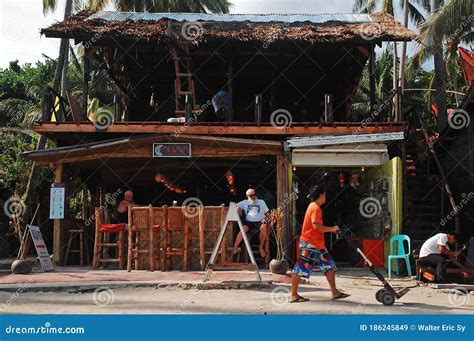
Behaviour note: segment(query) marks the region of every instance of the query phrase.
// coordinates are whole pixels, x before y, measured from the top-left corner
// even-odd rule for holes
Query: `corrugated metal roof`
[[[227,22],[255,22],[259,23],[276,22],[290,23],[303,22],[308,22],[320,24],[335,22],[342,23],[368,23],[374,20],[367,14],[277,14],[218,14],[196,13],[158,13],[136,12],[119,12],[103,11],[92,14],[87,20],[96,19],[101,19],[109,21],[122,21],[129,20],[136,21],[140,20],[151,21],[158,21],[161,19],[168,19],[178,21],[204,21]]]

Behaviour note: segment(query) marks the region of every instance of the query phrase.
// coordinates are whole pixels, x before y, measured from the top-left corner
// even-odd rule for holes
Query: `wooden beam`
[[[247,123],[237,124],[216,125],[212,124],[202,125],[196,124],[192,125],[176,124],[169,124],[161,122],[129,122],[125,123],[116,123],[108,128],[107,133],[128,133],[132,134],[139,133],[151,133],[174,134],[182,129],[185,134],[206,135],[299,135],[325,135],[329,134],[338,135],[355,133],[360,134],[392,132],[399,132],[405,130],[405,122],[393,123],[385,123],[381,122],[368,124],[364,123],[350,122],[342,122],[331,125],[307,124],[294,124],[290,127],[284,129],[276,127],[263,123],[259,126]],[[99,133],[93,124],[89,122],[75,124],[74,122],[50,123],[44,122],[36,125],[34,131],[39,134],[74,133]]]
[[[92,160],[98,160],[102,159],[105,160],[121,158],[152,158],[151,151],[138,151],[134,150],[133,153],[128,152],[119,152],[99,154],[97,153],[86,155],[61,157],[53,155],[47,156],[40,156],[37,158],[33,158],[41,165],[46,165],[56,160],[61,160],[63,164],[69,163],[82,162]],[[216,158],[249,157],[255,157],[265,155],[274,155],[276,154],[264,153],[260,150],[250,151],[234,150],[220,151],[213,149],[198,151],[193,150],[192,157],[195,158]]]
[[[62,264],[61,252],[62,246],[62,238],[61,223],[61,219],[54,219],[53,226],[53,261],[57,264]],[[62,183],[63,166],[62,162],[55,165],[55,184],[59,184]]]

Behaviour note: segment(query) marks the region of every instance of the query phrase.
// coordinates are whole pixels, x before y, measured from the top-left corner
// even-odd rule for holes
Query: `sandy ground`
[[[322,276],[313,276],[310,283],[301,286],[301,294],[311,299],[309,302],[294,304],[288,303],[289,284],[283,283],[272,285],[267,288],[252,289],[212,290],[185,289],[174,287],[107,289],[106,282],[100,290],[76,293],[58,292],[30,292],[22,293],[0,292],[0,312],[5,313],[50,314],[87,314],[91,313],[124,314],[284,314],[387,314],[474,314],[474,295],[468,294],[463,296],[427,287],[417,287],[412,289],[391,307],[386,307],[376,301],[374,295],[381,286],[375,278],[361,277],[338,276],[338,287],[351,295],[348,299],[339,301],[331,301],[326,281]],[[393,281],[394,285],[414,285],[413,281]]]

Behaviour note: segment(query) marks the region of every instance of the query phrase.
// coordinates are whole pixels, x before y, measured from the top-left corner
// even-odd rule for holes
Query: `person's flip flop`
[[[335,300],[342,299],[346,298],[350,296],[349,294],[343,293],[342,292],[337,296],[332,298],[332,300]]]
[[[296,296],[298,297],[292,297],[289,302],[289,303],[293,303],[306,302],[310,300],[307,298],[305,298],[301,296]]]

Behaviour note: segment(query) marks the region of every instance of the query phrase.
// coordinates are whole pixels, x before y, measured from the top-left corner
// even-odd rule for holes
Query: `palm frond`
[[[56,5],[56,0],[43,0],[43,14],[46,15],[46,14],[54,12],[56,9],[57,3]]]
[[[420,42],[426,45],[431,45],[432,41],[439,45],[444,39],[449,39],[450,37],[461,36],[472,30],[472,15],[474,15],[474,4],[472,0],[450,0],[444,4],[420,26]]]
[[[425,16],[412,4],[408,1],[409,9],[409,17],[417,26],[424,22],[425,20]]]
[[[368,0],[355,0],[353,7],[353,12],[361,12],[366,8],[368,3],[374,1]]]

